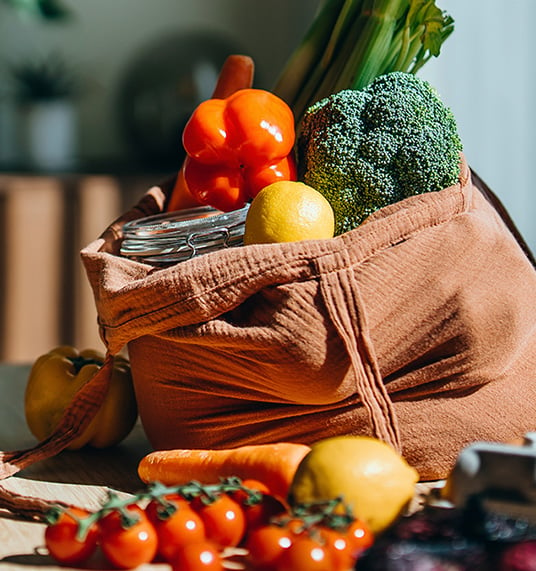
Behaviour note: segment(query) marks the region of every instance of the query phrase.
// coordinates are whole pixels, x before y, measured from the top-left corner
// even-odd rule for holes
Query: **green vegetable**
[[[395,71],[415,73],[432,57],[439,55],[441,46],[454,29],[453,19],[437,7],[434,0],[324,0],[320,10],[301,43],[289,59],[273,91],[290,105],[298,123],[306,109],[319,100],[344,89],[361,89],[379,76]]]
[[[299,172],[299,179],[322,193],[334,208],[336,226],[335,233],[340,234],[356,227],[370,214],[380,208],[413,195],[438,190],[456,183],[459,177],[461,144],[454,115],[443,103],[434,88],[427,82],[410,73],[394,72],[379,77],[363,90],[343,90],[324,99],[311,106],[304,115],[297,145]]]

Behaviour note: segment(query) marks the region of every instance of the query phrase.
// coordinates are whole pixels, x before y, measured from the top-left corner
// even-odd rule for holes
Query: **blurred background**
[[[536,3],[532,0],[438,0],[437,5],[451,14],[455,21],[455,31],[446,41],[439,57],[427,63],[421,74],[437,88],[444,101],[452,108],[456,116],[469,163],[499,197],[508,210],[532,251],[536,252],[536,194],[532,171],[536,158],[536,108],[534,104],[534,95],[536,84],[536,67],[533,56],[536,52],[536,37],[533,28],[536,17]]]
[[[75,159],[80,169],[105,168],[145,171],[149,169],[166,170],[180,164],[180,137],[183,124],[195,104],[209,96],[221,63],[229,53],[247,53],[253,57],[257,66],[257,87],[270,87],[293,47],[298,43],[315,12],[318,0],[273,0],[269,2],[240,0],[93,0],[61,0],[67,14],[49,18],[15,9],[16,5],[27,6],[28,0],[0,0],[0,67],[4,106],[0,154],[3,163],[27,167],[32,158],[22,137],[20,117],[15,117],[5,108],[19,104],[17,74],[26,66],[27,80],[33,64],[33,93],[28,93],[28,98],[40,98],[35,66],[48,67],[48,79],[63,84],[76,108],[77,124]],[[19,119],[19,126],[8,125]],[[57,6],[52,0],[44,5]]]
[[[182,160],[180,143],[181,129],[195,105],[209,96],[221,64],[229,53],[247,53],[256,61],[255,86],[269,89],[314,17],[320,0],[82,0],[0,0],[0,360],[29,361],[58,343],[70,342],[81,347],[100,345],[93,302],[78,256],[81,248],[95,238],[118,215],[133,204],[148,187],[176,171]],[[428,63],[420,74],[433,83],[456,114],[469,163],[499,196],[532,250],[536,250],[536,229],[532,223],[536,209],[531,172],[536,142],[534,108],[532,102],[536,73],[532,61],[536,40],[530,29],[536,16],[535,0],[437,0],[438,6],[453,15],[456,30],[444,45],[440,57]]]

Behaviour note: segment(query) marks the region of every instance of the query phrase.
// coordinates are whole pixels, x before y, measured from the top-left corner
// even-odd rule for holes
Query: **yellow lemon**
[[[311,450],[303,459],[299,465],[290,488],[290,501],[295,504],[316,501],[330,500],[342,496],[344,502],[351,507],[354,515],[367,523],[372,532],[376,534],[382,531],[395,521],[414,496],[418,473],[390,446],[379,439],[363,436],[341,436],[322,440],[312,445]]]
[[[248,211],[245,223],[244,244],[284,242],[312,239],[321,239],[333,237],[334,233],[334,216],[333,209],[324,196],[313,188],[303,183],[294,181],[278,181],[262,189],[253,200]]]

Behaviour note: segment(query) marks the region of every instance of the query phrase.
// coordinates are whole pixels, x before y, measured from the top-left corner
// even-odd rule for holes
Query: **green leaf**
[[[447,37],[451,34],[454,29],[454,21],[447,13],[443,11],[436,5],[434,0],[412,0],[408,16],[413,26],[424,26],[424,31],[421,37],[421,42],[424,50],[429,52],[433,56],[438,57],[441,47]]]

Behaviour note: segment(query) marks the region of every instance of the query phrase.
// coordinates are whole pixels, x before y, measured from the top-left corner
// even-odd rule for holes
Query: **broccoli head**
[[[380,208],[413,195],[440,190],[457,182],[460,174],[460,154],[462,146],[453,113],[441,100],[435,89],[427,82],[410,73],[394,72],[380,76],[363,90],[343,90],[316,103],[307,110],[302,121],[297,143],[299,178],[323,194],[334,208],[337,235],[357,227],[370,214]]]

